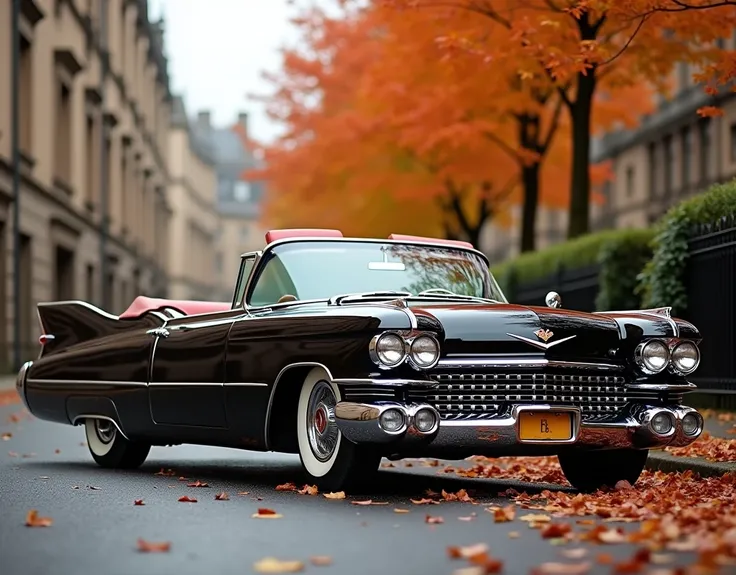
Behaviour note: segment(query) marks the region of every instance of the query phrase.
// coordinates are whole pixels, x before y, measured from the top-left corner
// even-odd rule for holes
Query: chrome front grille
[[[558,374],[542,373],[471,373],[439,372],[429,376],[438,384],[429,390],[411,393],[414,398],[419,399],[419,395],[434,406],[444,419],[467,419],[490,418],[500,415],[513,405],[522,404],[543,404],[580,407],[583,420],[602,420],[615,417],[626,404],[625,378],[621,375],[594,373]]]

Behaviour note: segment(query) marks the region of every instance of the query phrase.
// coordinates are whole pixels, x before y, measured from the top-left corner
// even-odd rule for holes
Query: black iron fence
[[[736,408],[736,215],[715,223],[694,229],[689,244],[689,256],[685,279],[689,309],[679,315],[695,324],[704,336],[701,345],[702,364],[692,378],[702,393],[714,396],[709,403],[715,407]],[[557,272],[541,279],[509,286],[508,299],[515,304],[543,306],[546,293],[552,289],[560,294],[564,308],[582,311],[596,311],[596,300],[599,289],[598,265],[574,269],[559,268]]]
[[[722,220],[713,225],[703,226],[695,230],[689,244],[689,257],[685,283],[688,297],[688,308],[684,316],[698,327],[704,336],[700,346],[703,358],[701,365],[692,378],[702,392],[725,396],[721,404],[736,405],[736,215]]]

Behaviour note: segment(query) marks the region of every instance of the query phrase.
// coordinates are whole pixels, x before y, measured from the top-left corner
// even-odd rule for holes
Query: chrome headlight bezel
[[[409,347],[408,360],[416,369],[425,370],[435,367],[439,361],[441,353],[440,344],[434,336],[430,334],[420,334],[412,339],[409,343]],[[417,352],[415,352],[414,348],[417,342],[424,340],[428,340],[434,345],[434,356],[431,362],[427,363],[423,363],[417,360]]]
[[[666,370],[670,364],[670,360],[671,356],[670,351],[670,346],[664,341],[660,339],[649,339],[638,344],[634,351],[634,360],[639,370],[646,375],[656,375]],[[666,353],[667,357],[661,368],[657,369],[649,364],[646,359],[645,350],[650,346],[662,346]]]
[[[387,331],[373,337],[369,345],[369,354],[372,361],[381,369],[391,369],[397,367],[406,361],[409,352],[409,348],[407,342],[398,332]],[[381,342],[385,342],[389,338],[396,338],[401,342],[402,352],[401,357],[395,362],[387,362],[382,355],[384,353],[381,349]]]
[[[698,346],[693,340],[678,340],[670,347],[670,366],[672,371],[676,374],[685,376],[691,374],[696,371],[699,366],[701,359],[700,351]],[[675,352],[683,346],[692,346],[696,354],[696,360],[694,366],[690,369],[684,369],[678,366],[675,359]]]

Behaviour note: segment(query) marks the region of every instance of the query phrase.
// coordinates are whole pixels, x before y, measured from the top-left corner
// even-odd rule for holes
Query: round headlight
[[[396,433],[403,429],[406,423],[403,413],[397,409],[392,408],[383,412],[379,418],[379,423],[382,429],[390,433]]]
[[[384,334],[377,338],[375,345],[375,353],[377,358],[380,363],[387,367],[393,367],[398,365],[406,358],[406,345],[404,339],[395,334]]]
[[[641,344],[637,348],[635,354],[635,359],[640,368],[646,373],[651,374],[661,373],[668,365],[670,357],[668,346],[663,342],[659,340],[652,340]]]
[[[414,339],[410,348],[410,354],[411,360],[415,363],[417,367],[424,368],[432,367],[439,360],[440,350],[439,343],[433,337],[426,335],[421,335]]]
[[[687,413],[682,419],[681,423],[683,432],[688,436],[692,436],[699,433],[702,425],[701,420],[699,416],[693,413]]]
[[[683,341],[675,346],[671,353],[671,358],[672,364],[676,371],[684,375],[690,374],[698,367],[700,360],[700,353],[698,347],[693,343],[689,341]]]
[[[664,412],[658,412],[652,419],[650,424],[653,431],[660,435],[666,435],[671,432],[674,426],[673,418],[668,413]]]

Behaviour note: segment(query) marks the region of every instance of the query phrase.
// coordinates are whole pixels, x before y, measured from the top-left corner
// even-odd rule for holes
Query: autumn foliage
[[[591,135],[606,129],[633,125],[653,107],[652,90],[667,90],[667,80],[677,62],[685,60],[701,67],[700,77],[712,95],[734,75],[734,55],[715,46],[716,39],[730,37],[736,23],[736,10],[713,1],[692,0],[693,7],[676,11],[679,0],[445,0],[376,0],[360,3],[342,0],[332,16],[314,7],[304,11],[294,22],[301,32],[301,45],[283,51],[283,68],[269,76],[274,92],[262,97],[271,116],[284,124],[285,134],[265,150],[266,170],[245,174],[250,178],[263,177],[270,183],[266,215],[269,225],[341,227],[348,235],[383,235],[394,232],[460,237],[479,244],[483,226],[493,219],[500,225],[521,225],[523,249],[533,249],[538,204],[553,209],[570,209],[570,236],[587,231],[592,182],[607,175],[604,165],[593,170],[590,164]],[[718,114],[716,101],[700,114]]]

